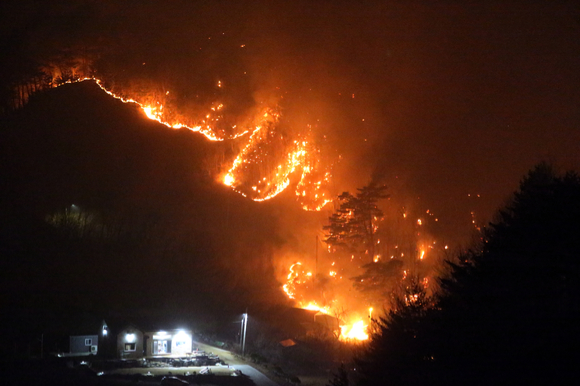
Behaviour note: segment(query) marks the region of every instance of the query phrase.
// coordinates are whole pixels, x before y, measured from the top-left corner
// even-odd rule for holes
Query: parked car
[[[161,386],[185,386],[190,384],[186,381],[181,379],[174,376],[166,376],[162,378],[161,382]]]

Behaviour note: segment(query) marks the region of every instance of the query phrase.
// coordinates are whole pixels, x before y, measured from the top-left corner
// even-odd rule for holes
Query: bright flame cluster
[[[332,316],[338,315],[331,306],[321,306],[315,301],[304,302],[296,299],[296,286],[307,282],[313,278],[312,273],[301,269],[303,263],[297,262],[290,265],[287,277],[287,281],[283,286],[284,291],[290,299],[294,299],[299,307],[308,310],[317,311],[320,313]],[[367,331],[368,325],[366,325],[363,319],[360,319],[348,322],[341,320],[337,317],[339,323],[340,331],[338,336],[341,341],[363,341],[370,338]],[[335,277],[336,272],[330,271],[329,276]]]
[[[319,151],[308,135],[298,135],[294,138],[278,132],[280,115],[277,111],[269,110],[264,113],[261,121],[252,132],[247,143],[242,149],[223,178],[223,183],[231,187],[239,193],[256,201],[266,201],[278,195],[290,185],[293,175],[299,180],[296,186],[296,195],[304,210],[319,210],[332,200],[328,198],[328,194],[323,187],[330,183],[331,175],[330,171],[320,172],[319,159]]]
[[[295,296],[295,280],[297,280],[299,273],[295,268],[296,266],[300,266],[302,264],[299,262],[296,263],[292,264],[289,269],[289,272],[287,276],[287,281],[288,282],[283,285],[283,289],[284,291],[290,299],[295,299],[294,294]],[[298,283],[300,283],[299,280]]]

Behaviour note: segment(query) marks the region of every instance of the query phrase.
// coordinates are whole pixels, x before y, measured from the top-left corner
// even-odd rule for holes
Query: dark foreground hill
[[[35,96],[25,108],[2,120],[0,148],[0,177],[2,195],[0,201],[0,248],[2,271],[2,312],[22,331],[39,331],[63,315],[83,311],[99,314],[150,315],[167,320],[191,320],[192,314],[199,320],[214,320],[242,311],[248,307],[282,300],[271,267],[271,250],[277,239],[277,223],[270,206],[251,202],[232,192],[214,180],[218,163],[208,164],[216,155],[228,157],[227,147],[233,145],[211,143],[202,136],[185,130],[172,130],[147,119],[137,107],[111,98],[90,81],[58,88]]]

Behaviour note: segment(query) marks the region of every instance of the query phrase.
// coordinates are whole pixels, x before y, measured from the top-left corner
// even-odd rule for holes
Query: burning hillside
[[[110,40],[93,55],[85,56],[74,50],[60,58],[44,62],[40,76],[17,86],[17,107],[21,107],[32,93],[44,89],[76,82],[94,82],[107,94],[123,102],[137,105],[146,117],[171,129],[186,130],[203,135],[211,146],[222,151],[210,173],[213,179],[241,195],[257,202],[268,201],[286,191],[292,191],[298,208],[319,213],[298,214],[279,211],[280,217],[288,217],[298,221],[287,220],[288,246],[279,246],[275,266],[283,266],[278,276],[288,297],[301,307],[317,309],[344,322],[341,337],[365,336],[345,331],[356,325],[361,332],[370,322],[370,308],[382,313],[398,286],[410,277],[418,277],[427,288],[434,267],[446,248],[438,233],[441,223],[428,204],[414,199],[411,205],[404,200],[415,195],[413,186],[393,190],[393,197],[379,197],[375,203],[385,212],[371,211],[360,217],[354,207],[341,207],[348,196],[336,196],[344,190],[357,188],[369,180],[378,181],[393,172],[375,166],[391,155],[377,150],[393,121],[381,122],[385,100],[377,101],[372,93],[376,78],[364,72],[355,76],[347,62],[332,60],[343,55],[325,53],[315,39],[278,39],[272,48],[266,38],[231,34],[228,27],[218,33],[199,33],[185,47],[156,44],[158,36],[150,31],[138,38],[123,36]],[[312,262],[312,251],[296,246],[318,234],[316,261]],[[331,28],[346,40],[351,35],[337,24]],[[413,163],[396,160],[398,168]],[[344,224],[357,224],[344,233]],[[316,220],[302,221],[309,215]],[[395,174],[389,184],[399,178]]]
[[[138,97],[129,92],[116,92],[106,88],[105,82],[97,78],[86,78],[70,79],[63,82],[57,80],[63,78],[52,74],[52,85],[56,87],[67,84],[85,81],[94,81],[104,92],[121,101],[138,105],[147,117],[173,129],[185,129],[202,134],[210,141],[230,141],[239,140],[244,142],[231,164],[223,166],[226,171],[215,177],[221,179],[223,183],[242,195],[256,201],[263,201],[271,199],[289,187],[293,178],[297,198],[304,210],[319,210],[332,200],[326,188],[331,181],[330,171],[323,168],[324,163],[321,159],[319,146],[314,142],[310,125],[303,130],[292,130],[283,119],[279,109],[267,108],[257,113],[250,121],[224,128],[220,121],[227,113],[227,107],[218,101],[214,102],[205,116],[198,118],[184,118],[180,120],[174,117],[184,117],[181,113],[175,111],[164,97],[156,98],[157,93],[151,92]],[[223,84],[220,80],[215,87],[221,88]],[[164,95],[169,96],[171,91],[166,91]]]
[[[341,329],[335,334],[342,340],[365,340],[368,333],[367,328],[372,322],[373,313],[379,316],[393,307],[397,299],[408,297],[407,290],[418,283],[428,295],[433,291],[433,279],[449,247],[437,241],[432,233],[440,220],[429,210],[402,208],[399,201],[383,195],[383,187],[372,184],[362,189],[356,196],[344,194],[337,198],[334,212],[327,211],[329,217],[320,238],[317,238],[316,251],[305,256],[292,255],[297,260],[288,262],[288,258],[280,258],[287,263],[284,290],[285,294],[301,307],[332,316],[339,320]],[[364,217],[368,218],[367,227],[361,227]]]
[[[439,222],[429,210],[415,220],[404,210],[388,206],[386,215],[377,205],[389,202],[383,186],[371,185],[362,189],[356,197],[347,193],[335,198],[335,212],[329,218],[331,223],[325,227],[324,240],[326,244],[320,246],[324,256],[319,259],[317,253],[315,266],[304,262],[295,262],[290,265],[283,289],[289,299],[295,300],[297,306],[331,316],[339,321],[340,330],[334,331],[335,336],[343,340],[364,340],[368,338],[367,328],[371,321],[371,311],[389,309],[389,301],[409,273],[420,278],[427,289],[431,264],[426,266],[422,262],[437,249],[436,242],[422,230],[431,219],[433,224]],[[305,211],[319,211],[334,200],[328,188],[332,182],[331,169],[335,161],[323,156],[316,134],[309,123],[302,129],[291,126],[291,121],[284,117],[284,105],[278,102],[268,107],[253,110],[237,123],[228,113],[228,107],[219,98],[208,104],[208,110],[195,116],[187,116],[179,110],[170,90],[160,90],[150,85],[151,90],[113,87],[107,88],[107,81],[94,77],[83,77],[76,71],[71,71],[71,78],[64,79],[62,73],[51,73],[53,87],[80,82],[94,81],[105,93],[125,103],[137,105],[146,117],[172,129],[193,131],[202,135],[211,142],[231,142],[233,151],[229,162],[225,159],[220,172],[213,177],[243,196],[258,202],[269,200],[289,188],[294,189],[297,200]],[[214,86],[223,95],[224,82],[218,81]]]

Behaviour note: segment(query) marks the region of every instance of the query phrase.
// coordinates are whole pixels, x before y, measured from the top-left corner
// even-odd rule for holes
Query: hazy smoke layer
[[[320,152],[321,169],[332,171],[332,182],[326,187],[331,195],[361,187],[374,178],[388,185],[392,200],[384,204],[389,216],[414,213],[438,219],[426,236],[451,245],[468,241],[473,229],[484,224],[533,163],[545,158],[566,169],[579,167],[580,114],[579,105],[580,32],[578,6],[575,2],[539,5],[515,1],[488,2],[484,4],[367,1],[217,2],[169,1],[72,1],[65,5],[40,6],[36,1],[7,1],[0,7],[5,20],[1,25],[2,46],[8,60],[1,66],[7,82],[38,64],[83,65],[115,91],[142,97],[159,96],[171,107],[172,118],[199,121],[218,101],[225,106],[217,126],[227,137],[251,125],[264,108],[275,108],[281,115],[275,134],[286,139],[309,135]],[[290,189],[271,203],[219,207],[241,222],[261,223],[255,229],[237,224],[234,234],[245,234],[236,263],[251,259],[250,244],[269,245],[264,255],[277,251],[278,277],[283,277],[288,263],[315,255],[316,237],[333,207],[318,214],[303,212]],[[210,145],[191,162],[216,181],[246,143],[241,139]],[[253,236],[250,228],[259,233],[261,227],[268,228],[267,237]],[[192,177],[183,172],[169,174],[176,178]],[[279,162],[277,157],[266,167],[269,171]],[[251,210],[261,204],[260,213]]]

